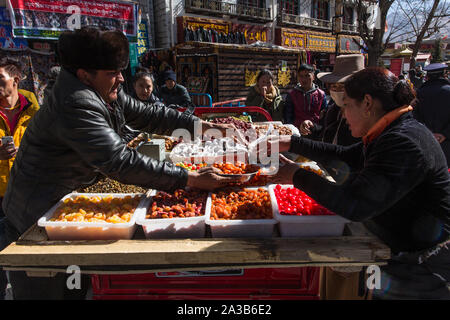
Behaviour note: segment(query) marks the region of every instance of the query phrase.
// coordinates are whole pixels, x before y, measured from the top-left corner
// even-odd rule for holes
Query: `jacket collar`
[[[362,138],[364,145],[368,145],[385,131],[389,127],[399,119],[399,118],[413,110],[411,106],[406,105],[395,109],[391,111],[386,114],[376,122],[366,135]]]
[[[106,106],[108,105],[99,94],[92,88],[88,86],[83,83],[74,75],[62,67],[60,72],[57,78],[54,86],[54,90],[57,90],[63,97],[67,97],[68,95],[72,95],[82,91],[86,93],[90,92],[93,95],[98,99]]]
[[[437,79],[429,80],[425,82],[422,86],[423,87],[438,83],[440,83],[444,85],[450,85],[450,80],[443,78],[439,78]]]
[[[313,83],[312,82],[312,86],[310,90],[306,91],[304,89],[300,84],[301,83],[297,83],[297,84],[294,88],[294,90],[296,90],[300,91],[305,94],[309,94],[317,90],[319,88]]]

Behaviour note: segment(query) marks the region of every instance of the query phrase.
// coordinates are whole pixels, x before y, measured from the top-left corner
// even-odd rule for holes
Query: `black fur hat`
[[[126,69],[129,61],[129,44],[125,35],[120,30],[110,31],[102,31],[98,29],[90,27],[84,27],[78,30],[65,32],[60,35],[58,43],[58,53],[60,62],[63,67],[72,72],[76,72],[77,69],[96,70],[119,70]]]

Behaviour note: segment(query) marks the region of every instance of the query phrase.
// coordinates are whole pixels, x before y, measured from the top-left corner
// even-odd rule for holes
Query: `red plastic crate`
[[[94,299],[178,299],[292,299],[313,299],[319,297],[319,286],[320,268],[314,267],[291,267],[289,268],[266,268],[227,270],[210,272],[206,271],[176,272],[166,272],[142,274],[118,275],[91,275]]]

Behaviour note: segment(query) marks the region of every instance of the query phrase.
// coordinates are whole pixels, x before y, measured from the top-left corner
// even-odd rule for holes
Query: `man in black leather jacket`
[[[230,182],[216,175],[212,168],[200,173],[189,172],[168,162],[161,162],[143,155],[127,146],[127,125],[136,130],[169,135],[176,129],[184,128],[193,135],[197,120],[202,131],[211,128],[210,124],[157,103],[153,104],[143,103],[125,94],[120,85],[123,81],[121,73],[128,63],[128,41],[121,31],[108,31],[102,32],[92,28],[86,28],[73,32],[64,33],[59,39],[58,48],[62,68],[52,91],[41,111],[37,113],[28,126],[11,172],[9,184],[3,201],[3,207],[7,218],[6,235],[8,243],[15,241],[47,211],[65,195],[76,189],[94,183],[99,177],[106,176],[126,184],[138,185],[142,187],[170,191],[188,186],[206,189],[213,189]],[[61,289],[64,285],[64,276],[46,279],[26,277],[24,272],[10,272],[15,299],[28,298],[34,299],[51,298],[61,298]],[[226,126],[213,126],[224,132]]]

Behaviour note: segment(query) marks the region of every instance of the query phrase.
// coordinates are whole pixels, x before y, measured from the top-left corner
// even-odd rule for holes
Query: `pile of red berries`
[[[310,198],[307,194],[300,190],[296,188],[292,187],[284,188],[280,185],[277,185],[274,189],[274,193],[277,201],[280,214],[285,215],[295,215],[299,216],[308,215],[335,215],[331,211],[317,203],[314,199]]]

